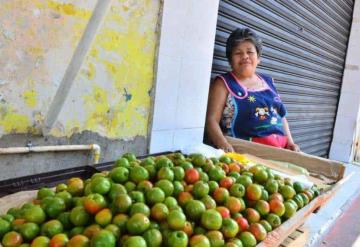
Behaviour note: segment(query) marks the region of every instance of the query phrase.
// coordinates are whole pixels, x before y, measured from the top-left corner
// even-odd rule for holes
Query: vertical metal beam
[[[87,53],[106,14],[112,0],[98,0],[93,13],[85,30],[68,66],[65,73],[60,85],[45,117],[44,126],[42,127],[42,131],[43,135],[48,134],[57,119],[60,112],[69,93],[77,74],[81,67],[83,63]]]

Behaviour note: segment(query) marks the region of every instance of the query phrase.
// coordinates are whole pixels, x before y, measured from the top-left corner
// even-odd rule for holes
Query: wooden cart
[[[267,235],[267,238],[258,245],[262,247],[285,246],[294,246],[293,244],[306,232],[300,227],[311,214],[318,209],[334,196],[336,192],[344,183],[349,177],[344,177],[345,167],[342,163],[314,156],[299,152],[299,153],[242,140],[228,137],[227,139],[237,153],[244,154],[249,158],[272,168],[291,175],[296,175],[297,172],[293,170],[280,167],[268,160],[272,160],[291,163],[304,168],[310,173],[309,180],[316,184],[321,186],[326,185],[330,185],[329,188],[322,193],[299,211],[293,216]]]
[[[316,210],[326,203],[336,192],[348,178],[344,178],[344,173],[345,169],[344,165],[338,162],[305,154],[306,153],[298,153],[282,149],[275,148],[242,140],[231,138],[227,139],[233,146],[236,152],[247,155],[251,159],[268,166],[274,169],[290,175],[297,175],[296,171],[279,167],[274,163],[267,160],[273,160],[292,163],[307,169],[310,173],[309,180],[318,185],[331,185],[327,191],[325,191],[300,210],[293,216],[267,235],[267,238],[258,245],[266,247],[271,246],[295,246],[294,243],[298,243],[300,239],[306,235],[306,231],[300,227],[308,217]],[[25,202],[30,200],[36,196],[36,191],[25,191],[0,198],[0,214],[5,212],[11,206],[20,206]],[[106,170],[112,167],[112,162],[103,165],[102,170]]]

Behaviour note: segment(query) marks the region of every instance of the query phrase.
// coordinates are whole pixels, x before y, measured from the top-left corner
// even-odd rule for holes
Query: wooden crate
[[[309,180],[317,184],[333,184],[330,189],[314,199],[307,205],[297,212],[293,217],[286,221],[280,226],[268,234],[267,238],[258,245],[262,247],[279,246],[285,246],[289,247],[296,246],[303,246],[298,243],[305,240],[303,238],[307,236],[307,232],[300,227],[309,215],[328,201],[348,178],[344,178],[345,167],[341,163],[301,153],[297,153],[290,151],[271,147],[259,144],[228,137],[228,140],[233,146],[236,152],[247,154],[249,158],[256,160],[278,170],[293,175],[297,175],[296,171],[289,170],[277,167],[275,163],[267,161],[268,159],[292,163],[305,168],[310,172]],[[0,214],[6,212],[8,208],[21,205],[26,202],[31,200],[36,197],[36,191],[24,191],[1,198],[0,199]],[[108,168],[109,166],[103,167]]]
[[[306,228],[302,226],[298,228],[285,239],[280,245],[280,247],[296,247],[305,246],[309,237],[310,233],[309,229]]]
[[[289,169],[277,167],[276,163],[269,162],[268,160],[273,160],[291,163],[305,168],[309,171],[310,175],[308,179],[318,185],[330,185],[327,189],[314,199],[307,205],[301,209],[291,218],[286,221],[277,228],[268,234],[266,239],[257,245],[262,247],[285,246],[294,246],[290,244],[299,236],[303,235],[304,231],[298,229],[312,213],[323,205],[334,196],[336,192],[350,176],[344,178],[345,167],[342,163],[310,155],[300,152],[296,152],[255,143],[234,138],[227,137],[228,141],[234,148],[237,153],[245,154],[251,159],[259,162],[285,173],[296,175],[296,171]]]

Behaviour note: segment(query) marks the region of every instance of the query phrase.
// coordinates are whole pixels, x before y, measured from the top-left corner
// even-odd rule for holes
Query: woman
[[[226,44],[226,55],[233,71],[218,76],[212,84],[210,88],[208,108],[206,123],[207,132],[208,136],[213,144],[227,152],[233,151],[233,147],[228,143],[224,135],[228,135],[234,137],[282,148],[286,148],[295,151],[299,151],[299,147],[293,141],[286,118],[286,109],[281,101],[276,89],[272,78],[263,74],[256,73],[256,68],[260,61],[260,57],[262,49],[262,45],[261,41],[255,33],[246,27],[245,29],[237,29],[231,33]]]

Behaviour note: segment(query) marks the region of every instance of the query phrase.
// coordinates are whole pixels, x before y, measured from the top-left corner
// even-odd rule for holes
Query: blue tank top
[[[263,74],[257,74],[267,85],[267,89],[256,91],[252,91],[248,90],[243,86],[241,84],[231,72],[219,76],[224,82],[229,92],[229,97],[234,109],[232,110],[231,119],[227,130],[228,134],[234,137],[249,140],[253,137],[264,137],[273,134],[284,135],[282,119],[286,114],[286,110],[278,94],[271,77]],[[225,126],[222,126],[223,130]]]

